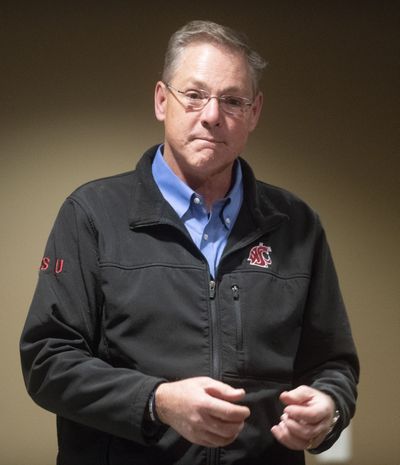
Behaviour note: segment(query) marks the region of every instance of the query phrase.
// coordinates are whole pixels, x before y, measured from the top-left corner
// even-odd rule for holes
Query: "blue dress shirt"
[[[218,265],[229,236],[238,215],[243,199],[242,171],[239,161],[235,165],[235,178],[233,186],[226,197],[215,202],[210,211],[207,211],[203,197],[195,192],[176,175],[165,161],[162,153],[163,145],[158,148],[152,167],[152,171],[154,179],[166,201],[171,205],[183,222],[194,242],[207,260],[211,275],[215,278]]]

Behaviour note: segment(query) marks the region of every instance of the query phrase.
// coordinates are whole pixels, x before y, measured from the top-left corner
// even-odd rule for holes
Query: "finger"
[[[206,387],[205,390],[210,396],[223,400],[226,400],[232,402],[240,401],[245,395],[245,390],[241,388],[234,388],[227,384],[217,381],[214,382],[214,383]]]
[[[212,433],[223,438],[229,439],[230,438],[236,436],[241,432],[244,427],[244,421],[240,422],[226,422],[214,417],[210,417],[204,420],[208,430]]]
[[[292,390],[281,392],[280,399],[285,405],[294,404],[300,405],[311,400],[314,394],[313,389],[308,386],[302,385]]]
[[[284,422],[280,422],[279,424],[272,427],[271,431],[274,436],[280,443],[289,448],[293,450],[302,450],[306,448],[310,441],[306,441],[303,439],[298,437],[291,433]]]
[[[282,414],[281,420],[285,425],[290,433],[295,436],[305,441],[308,441],[312,438],[314,438],[325,432],[326,428],[323,423],[311,424],[303,422],[299,422],[293,419],[286,414]]]
[[[250,411],[247,406],[237,405],[227,401],[214,398],[209,398],[211,399],[207,409],[208,414],[213,417],[228,423],[239,423],[243,421],[250,416]]]
[[[244,424],[232,424],[224,422],[218,419],[212,418],[206,415],[202,415],[197,418],[184,424],[182,428],[176,430],[192,443],[209,447],[222,447],[229,444],[235,440],[243,428]]]
[[[198,438],[197,444],[213,447],[223,447],[233,442],[237,438],[244,426],[244,423],[239,424],[235,423],[227,423],[211,417],[204,417],[202,426],[196,435]]]
[[[289,417],[296,421],[300,423],[305,423],[313,425],[316,425],[322,422],[328,422],[329,424],[330,412],[328,409],[320,408],[315,408],[308,406],[302,406],[290,405],[285,408],[284,411]]]
[[[320,422],[324,422],[327,424],[331,424],[334,410],[334,405],[333,401],[328,395],[323,394],[315,398],[306,405],[298,406],[300,405],[290,405],[285,407],[284,412],[294,419],[312,424],[316,424]]]

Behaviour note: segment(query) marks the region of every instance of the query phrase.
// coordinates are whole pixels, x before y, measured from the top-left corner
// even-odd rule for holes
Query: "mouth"
[[[213,138],[207,137],[194,137],[193,140],[197,140],[214,144],[222,144],[225,143],[221,140],[217,140]]]

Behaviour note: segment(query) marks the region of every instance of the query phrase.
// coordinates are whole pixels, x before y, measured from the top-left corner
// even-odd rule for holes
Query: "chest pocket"
[[[234,273],[224,280],[221,286],[221,329],[223,341],[223,364],[225,372],[243,377],[262,379],[273,379],[285,381],[290,379],[301,334],[301,328],[304,306],[307,294],[309,281],[306,277],[281,278],[267,272],[258,270],[241,273]]]

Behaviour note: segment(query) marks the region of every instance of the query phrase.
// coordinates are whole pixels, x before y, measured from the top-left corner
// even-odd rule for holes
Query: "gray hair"
[[[251,49],[246,36],[242,33],[225,26],[220,25],[210,21],[196,20],[188,23],[172,35],[169,41],[166,53],[162,78],[164,82],[169,82],[174,74],[179,63],[179,59],[184,49],[189,45],[196,42],[212,42],[229,48],[234,51],[244,54],[247,60],[252,79],[253,86],[253,90],[256,94],[259,88],[259,84],[263,70],[266,66],[266,62],[258,53]]]

